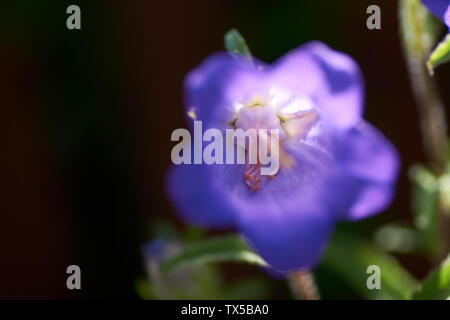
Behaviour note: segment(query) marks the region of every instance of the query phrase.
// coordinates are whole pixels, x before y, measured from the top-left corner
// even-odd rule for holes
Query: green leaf
[[[189,245],[179,254],[167,260],[161,267],[163,272],[168,272],[174,268],[187,263],[192,264],[194,263],[199,264],[214,262],[227,262],[225,261],[241,262],[263,266],[267,266],[267,264],[262,258],[252,251],[249,248],[243,240],[238,235],[227,235],[203,240]]]
[[[448,34],[444,40],[438,44],[438,45],[434,50],[431,55],[427,63],[428,71],[432,74],[434,69],[438,66],[446,62],[450,61],[450,34]]]
[[[441,265],[430,273],[423,282],[420,290],[413,295],[413,299],[418,300],[446,300],[450,299],[450,255]]]
[[[394,257],[385,253],[365,240],[357,236],[342,232],[336,231],[330,242],[323,260],[323,264],[331,269],[348,282],[351,287],[352,287],[363,296],[369,299],[409,299],[412,293],[419,286],[415,278],[406,271]],[[371,265],[377,265],[380,269],[381,289],[368,290],[367,286],[367,280],[369,276],[366,268]]]
[[[416,228],[420,231],[423,244],[426,251],[431,257],[435,257],[439,251],[439,228],[438,224],[439,214],[439,181],[432,173],[422,166],[418,165],[413,165],[409,171],[409,176],[413,183],[412,198],[412,207],[414,215],[414,221]]]
[[[235,29],[232,29],[226,33],[224,37],[224,41],[226,49],[231,53],[243,55],[245,57],[250,61],[252,61],[251,53],[247,45],[245,40],[239,32]]]

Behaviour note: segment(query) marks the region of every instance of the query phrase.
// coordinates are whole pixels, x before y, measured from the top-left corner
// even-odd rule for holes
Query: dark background
[[[0,16],[2,22],[0,60],[1,101],[0,126],[1,152],[0,171],[2,188],[0,206],[0,298],[137,298],[134,287],[136,277],[143,273],[140,245],[149,239],[147,231],[157,219],[171,220],[178,228],[182,228],[165,196],[162,186],[165,172],[170,162],[170,134],[175,128],[184,127],[181,92],[183,76],[211,52],[223,49],[223,34],[234,26],[244,35],[254,55],[269,63],[289,50],[309,40],[321,40],[335,49],[350,54],[360,65],[366,81],[366,118],[380,129],[397,147],[401,154],[403,167],[395,202],[386,213],[369,221],[369,225],[387,221],[410,220],[410,188],[406,170],[411,164],[424,161],[415,102],[409,84],[398,33],[397,4],[394,0],[262,1],[237,0],[171,1],[81,1],[19,0],[3,1]],[[82,272],[82,291],[66,290],[66,267],[71,264],[80,265]],[[382,30],[366,29],[366,9],[371,3],[381,6]],[[71,3],[81,6],[82,30],[68,30],[66,9]],[[436,75],[446,102],[450,103],[448,88],[450,69],[448,65],[439,69]],[[427,267],[422,259],[412,257],[401,261],[420,279]],[[224,271],[235,274],[232,266]]]

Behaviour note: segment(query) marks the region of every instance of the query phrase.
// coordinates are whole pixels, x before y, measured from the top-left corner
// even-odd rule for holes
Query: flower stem
[[[319,300],[320,298],[312,273],[305,271],[297,271],[290,274],[289,279],[289,283],[292,291],[294,295],[297,299],[308,300]]]
[[[410,59],[409,64],[410,75],[413,89],[418,105],[421,129],[423,138],[424,148],[431,166],[434,172],[439,175],[443,173],[446,166],[447,152],[445,112],[434,81],[428,74],[425,65],[422,61],[418,61],[414,59]]]
[[[445,112],[434,79],[430,76],[426,67],[426,60],[431,50],[432,45],[430,40],[435,32],[432,32],[431,24],[428,11],[421,4],[419,0],[400,0],[400,23],[404,49],[407,60],[409,74],[414,95],[417,102],[423,141],[425,152],[432,170],[438,175],[442,174],[445,170],[447,157],[447,131],[445,119]]]

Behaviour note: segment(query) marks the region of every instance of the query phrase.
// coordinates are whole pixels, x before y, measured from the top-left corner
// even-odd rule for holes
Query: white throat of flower
[[[289,167],[293,165],[293,159],[284,151],[283,142],[289,139],[304,139],[310,131],[319,118],[318,114],[314,107],[314,103],[309,97],[300,95],[294,95],[284,90],[273,88],[266,94],[255,94],[249,99],[234,104],[234,119],[229,123],[236,129],[241,129],[245,130],[252,129],[256,130],[263,129],[271,130],[276,128],[279,133],[278,138],[280,167]],[[262,179],[260,173],[259,174],[261,165],[259,161],[253,165],[246,165],[246,169],[243,175],[245,181],[250,190],[259,190]],[[275,175],[268,175],[267,178],[275,178]],[[258,139],[264,138],[259,135]],[[260,151],[258,149],[258,160]]]

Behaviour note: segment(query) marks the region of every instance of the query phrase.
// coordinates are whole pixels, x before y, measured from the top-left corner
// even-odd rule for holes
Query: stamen
[[[247,185],[250,189],[252,191],[259,190],[260,188],[261,177],[260,172],[261,164],[257,163],[258,164],[251,165],[247,164],[246,166],[246,170],[243,174],[244,180]]]
[[[267,179],[271,180],[276,178],[276,173],[280,167],[291,168],[294,164],[294,160],[285,151],[283,145],[284,140],[288,138],[304,138],[315,124],[318,120],[318,115],[315,111],[313,103],[308,97],[298,96],[291,97],[288,91],[282,94],[268,95],[262,95],[256,94],[249,100],[242,102],[238,102],[234,104],[235,117],[229,124],[233,127],[245,130],[252,129],[256,130],[263,129],[269,130],[268,135],[258,136],[258,140],[264,139],[263,143],[267,143],[267,150],[264,150],[266,156],[277,157],[279,161],[277,171],[271,175],[267,175]],[[261,188],[262,177],[260,171],[262,166],[260,158],[259,143],[256,147],[257,157],[256,164],[249,164],[249,156],[247,153],[247,162],[243,176],[245,182],[251,191],[260,190]],[[277,134],[272,133],[272,129],[277,129]],[[276,142],[276,146],[271,144]],[[272,191],[276,192],[276,188]]]

